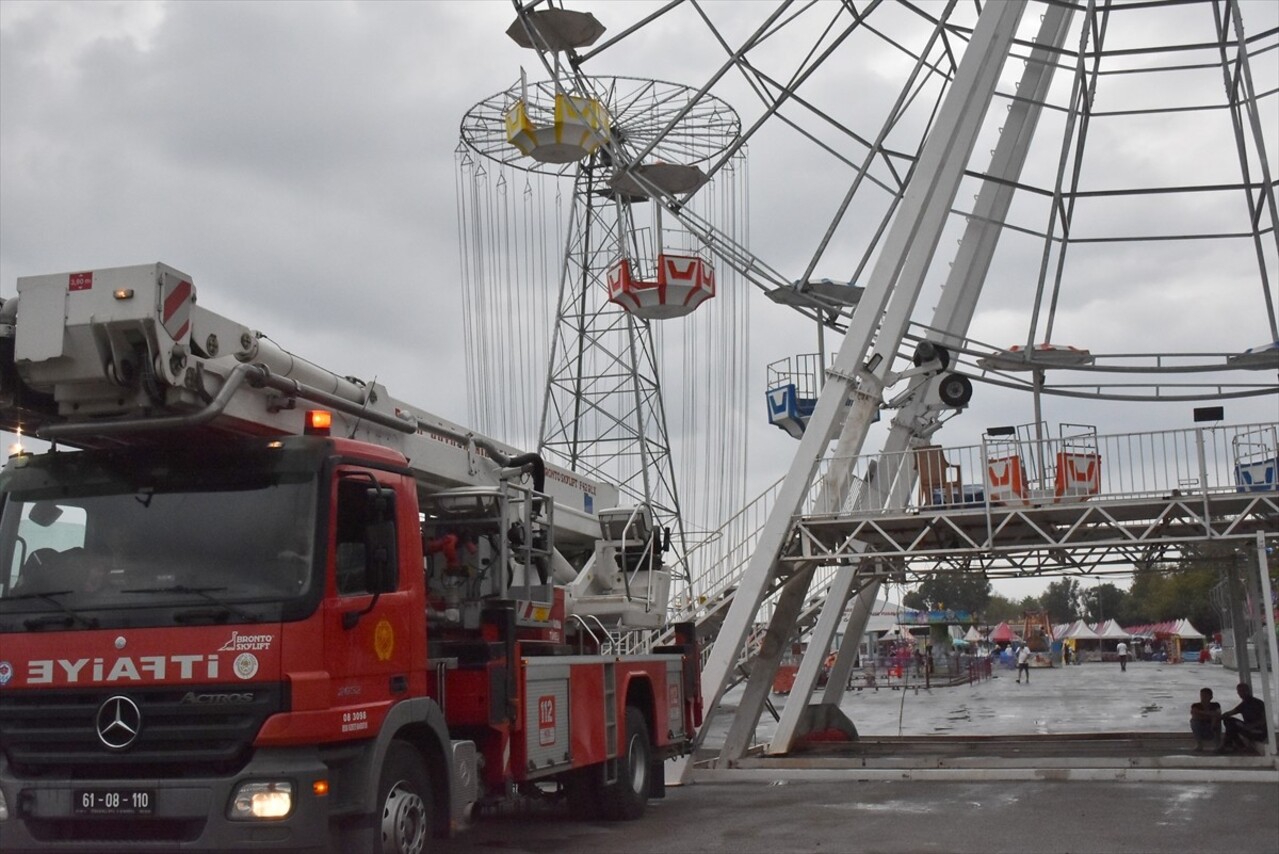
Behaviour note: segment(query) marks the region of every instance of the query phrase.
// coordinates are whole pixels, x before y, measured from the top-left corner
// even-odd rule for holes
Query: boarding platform
[[[814,499],[796,521],[783,561],[840,565],[864,556],[888,559],[897,567],[944,562],[984,569],[993,577],[1038,573],[1054,569],[1084,570],[1102,564],[1176,559],[1189,542],[1245,540],[1279,535],[1279,426],[1273,423],[1100,436],[1090,429],[1066,424],[1056,437],[986,436],[980,445],[945,447],[926,445],[899,455],[868,455],[854,460],[848,490],[830,489],[819,477],[812,496],[846,495],[839,508],[823,507]],[[894,496],[909,496],[904,502],[890,500]]]

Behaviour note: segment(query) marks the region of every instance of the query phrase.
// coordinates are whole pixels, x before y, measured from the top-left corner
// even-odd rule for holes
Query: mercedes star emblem
[[[118,750],[129,747],[136,740],[141,728],[141,713],[137,704],[126,696],[113,696],[104,702],[97,711],[96,728],[99,739],[108,748]]]

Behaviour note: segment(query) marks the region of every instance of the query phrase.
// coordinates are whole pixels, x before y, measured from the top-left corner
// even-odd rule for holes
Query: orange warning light
[[[329,781],[321,779],[319,780],[313,781],[312,787],[314,795],[322,797],[327,795],[329,792]]]
[[[319,435],[328,436],[332,425],[332,412],[325,410],[307,410],[306,417],[305,433],[308,435]]]

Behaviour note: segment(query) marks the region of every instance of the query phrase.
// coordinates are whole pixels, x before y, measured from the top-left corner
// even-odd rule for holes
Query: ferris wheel
[[[949,155],[961,173],[957,196],[928,229],[937,242],[903,271],[920,283],[904,314],[900,338],[874,331],[872,356],[902,375],[929,348],[941,348],[949,364],[951,405],[928,415],[935,430],[972,396],[970,409],[1024,407],[1027,421],[1042,430],[1048,400],[1064,422],[1099,402],[1165,405],[1232,400],[1274,402],[1279,352],[1275,299],[1279,254],[1275,189],[1279,88],[1279,20],[1267,4],[1108,3],[1081,9],[1048,2],[1027,5],[995,69],[992,106],[972,129],[972,145]],[[778,304],[767,341],[753,340],[751,359],[768,352],[768,419],[800,438],[829,370],[833,342],[884,306],[862,306],[865,287],[891,252],[892,223],[907,202],[963,57],[975,37],[980,8],[967,3],[753,4],[728,8],[677,3],[626,7],[633,17],[596,29],[589,44],[568,33],[591,17],[577,10],[517,2],[511,31],[536,51],[548,80],[518,83],[476,106],[463,125],[471,151],[540,174],[591,175],[579,190],[608,205],[640,189],[663,219],[658,232],[676,221],[713,268],[722,302],[728,275]],[[753,163],[753,234],[728,233],[694,204],[702,176],[713,181],[734,169],[749,143]],[[657,272],[614,267],[641,226],[601,228],[595,220],[575,249],[612,244],[596,289],[655,282]],[[557,128],[581,130],[581,159],[563,162],[552,146],[539,158],[536,146]],[[688,85],[670,86],[610,73],[655,65],[680,69]],[[699,170],[666,187],[643,174],[668,160]],[[643,100],[656,109],[613,120]],[[761,183],[761,161],[782,175]],[[1158,407],[1140,406],[1126,411],[1148,418]]]
[[[854,478],[841,461],[860,454],[875,415],[883,412],[888,433],[878,460],[904,459],[964,409],[1002,419],[1021,409],[1042,434],[1047,400],[1064,423],[1087,414],[1157,422],[1166,407],[1227,400],[1273,421],[1279,363],[1279,218],[1275,177],[1279,167],[1279,8],[1272,4],[1162,2],[921,4],[871,2],[639,5],[606,42],[544,64],[562,70],[587,95],[594,70],[625,58],[661,61],[652,48],[669,45],[683,70],[703,59],[698,97],[719,97],[740,111],[743,131],[728,151],[751,145],[753,209],[771,215],[745,245],[684,211],[679,193],[667,193],[664,210],[698,238],[718,263],[783,307],[769,325],[778,358],[768,366],[769,418],[801,443],[766,523],[750,543],[751,557],[731,585],[737,590],[706,671],[704,695],[718,699],[754,626],[766,619],[770,633],[797,630],[814,575],[779,560],[795,544],[790,520],[814,494],[835,512],[844,512]],[[722,755],[743,750],[762,704],[739,709]],[[840,612],[853,590],[846,572],[828,595]],[[615,167],[635,171],[625,149],[603,144]],[[515,4],[527,30],[535,14],[561,10]],[[856,499],[891,502],[894,495],[868,490]],[[705,173],[715,175],[723,157],[707,161]],[[760,181],[762,162],[773,168],[772,181]]]
[[[875,353],[898,373],[909,369],[921,345],[942,345],[951,364],[947,400],[967,402],[978,383],[974,409],[989,399],[1005,411],[1020,392],[1028,421],[1042,431],[1045,399],[1057,401],[1059,418],[1078,421],[1079,402],[1177,403],[1274,398],[1279,352],[1275,297],[1279,258],[1275,186],[1279,90],[1275,9],[1256,4],[1106,3],[1068,14],[1051,2],[1027,5],[996,74],[994,104],[974,134],[956,201],[932,228],[942,246],[910,273],[922,282],[915,303],[939,306],[932,316],[910,311],[899,343],[884,339]],[[524,104],[523,120],[541,137],[566,115],[584,128],[592,162],[605,164],[613,184],[588,191],[618,197],[619,180],[646,189],[660,211],[696,241],[721,281],[730,273],[783,308],[773,340],[754,340],[752,358],[767,352],[768,420],[800,438],[829,368],[831,341],[849,330],[890,233],[977,25],[979,7],[962,3],[760,4],[729,8],[678,3],[629,6],[630,20],[610,20],[608,32],[589,12],[518,1],[511,35],[536,52],[550,79],[535,85],[523,81],[477,106],[462,124],[475,150],[530,170],[568,174],[584,161],[556,162],[511,142],[512,104]],[[760,199],[760,167],[755,168],[754,210],[769,214],[747,241],[707,221],[689,201],[701,178],[664,188],[646,182],[643,171],[664,162],[694,164],[709,179],[728,171],[746,145],[777,174]],[[656,63],[684,70],[694,84],[672,86],[595,74],[619,66],[646,68]],[[958,303],[947,298],[956,264],[981,292]],[[613,285],[644,277],[613,269]],[[1005,129],[1025,142],[1000,146]],[[604,127],[610,108],[628,116]]]

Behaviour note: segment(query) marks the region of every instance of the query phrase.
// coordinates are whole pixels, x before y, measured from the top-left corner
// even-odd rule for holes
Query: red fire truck
[[[393,399],[380,384],[334,374],[285,351],[259,333],[197,305],[191,277],[163,264],[19,278],[16,295],[0,305],[0,428],[49,441],[47,453],[15,452],[0,477],[0,851],[293,850],[414,852],[462,827],[478,807],[527,794],[562,796],[585,814],[634,819],[663,788],[662,761],[686,752],[701,715],[695,637],[681,627],[675,644],[646,652],[624,649],[620,639],[663,625],[669,589],[662,532],[645,506],[618,507],[618,489],[567,471]]]

